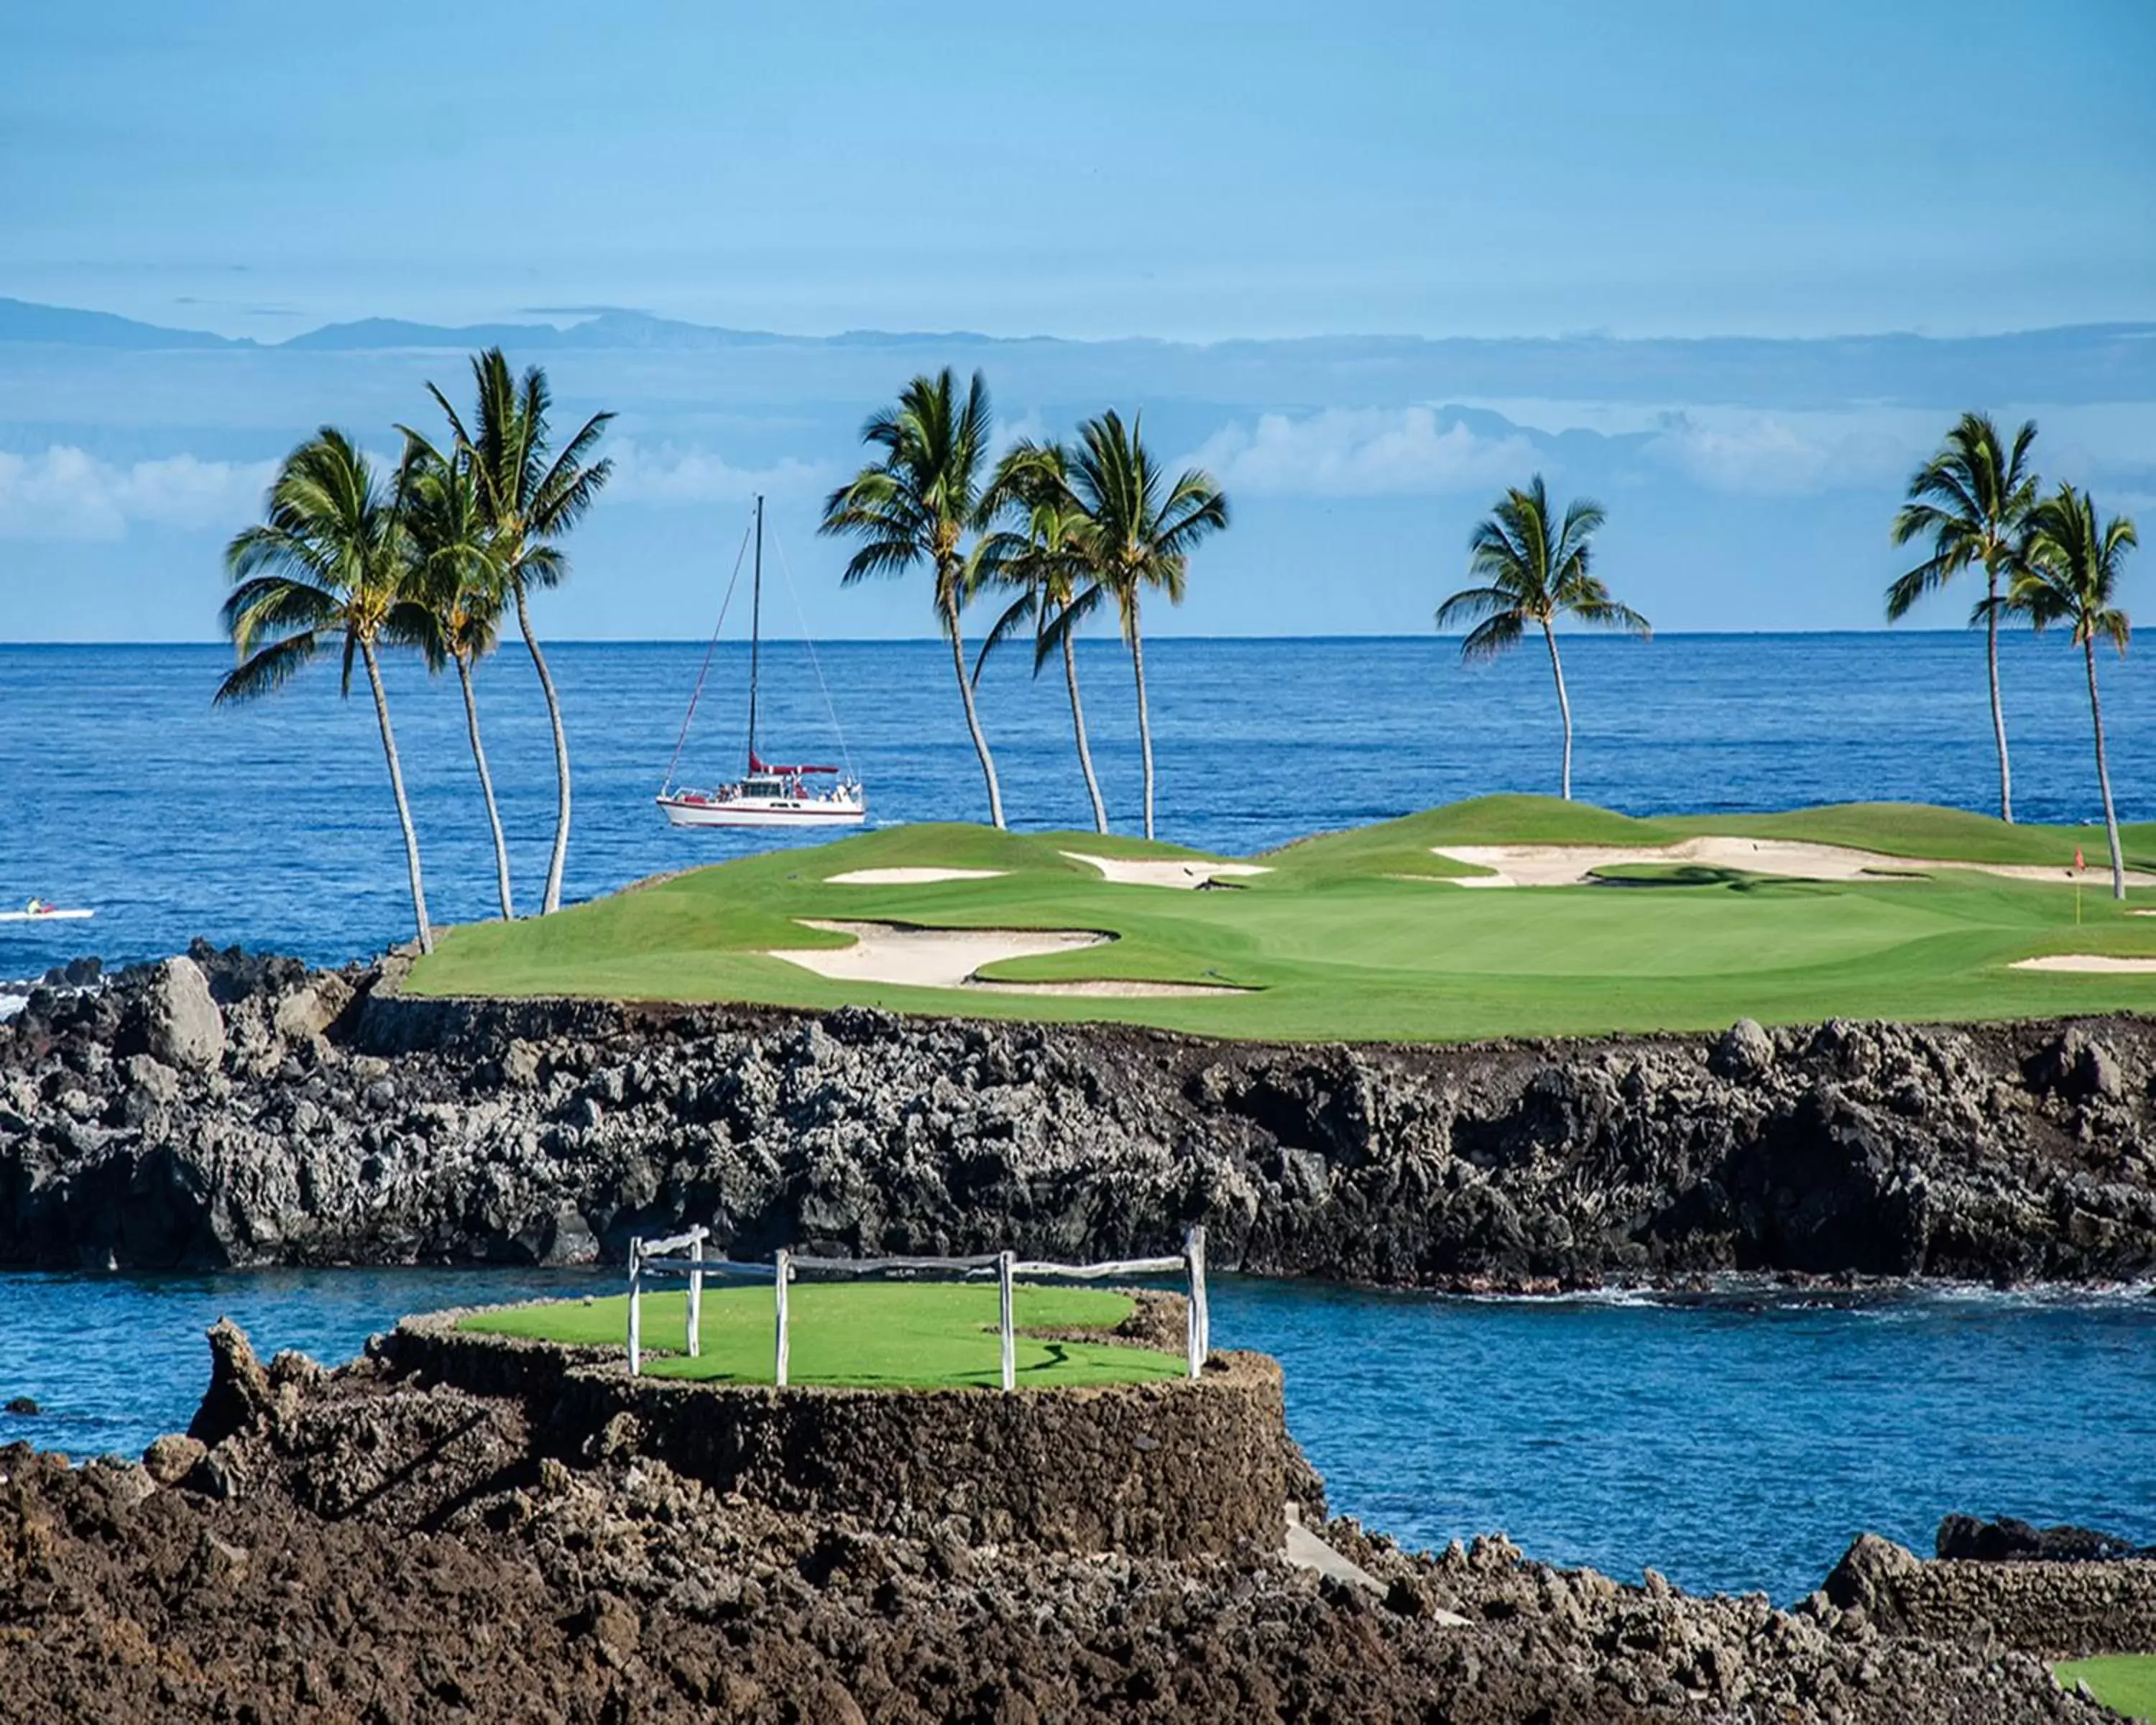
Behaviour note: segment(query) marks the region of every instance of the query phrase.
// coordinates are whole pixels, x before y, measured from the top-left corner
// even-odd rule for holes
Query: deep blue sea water
[[[0,978],[23,975],[83,950],[129,959],[176,951],[195,934],[339,962],[409,936],[403,858],[366,691],[341,702],[331,665],[254,708],[212,711],[208,698],[228,660],[216,647],[0,648],[0,905],[38,896],[96,909],[91,925],[0,926]],[[1148,644],[1163,838],[1238,853],[1486,791],[1556,790],[1559,739],[1546,660],[1524,651],[1491,668],[1463,668],[1454,644],[1435,639],[1161,640]],[[1996,788],[1978,634],[1929,634],[1575,639],[1564,645],[1577,721],[1576,794],[1635,814],[1897,798],[1991,809]],[[762,733],[768,756],[850,760],[867,780],[875,822],[984,817],[984,798],[941,643],[826,644],[818,660],[839,722],[834,736],[808,653],[795,643],[768,644]],[[703,645],[562,644],[552,649],[577,773],[571,898],[772,840],[668,829],[651,803],[674,749]],[[493,913],[493,872],[453,679],[431,685],[408,660],[392,666],[391,698],[438,922]],[[2061,639],[2007,639],[2004,672],[2023,817],[2076,822],[2100,818],[2079,656]],[[1014,825],[1087,824],[1059,677],[1033,682],[1018,658],[989,667],[981,700]],[[482,716],[525,904],[536,903],[553,819],[550,745],[530,665],[513,640],[481,672]],[[1111,641],[1086,641],[1081,663],[1098,764],[1117,825],[1136,827],[1140,790],[1127,661]],[[2133,656],[2102,667],[2121,815],[2156,818],[2156,676]],[[741,764],[747,649],[720,646],[683,767],[689,778],[730,776]]]
[[[1348,1511],[1420,1543],[1503,1527],[1537,1555],[1630,1574],[1650,1563],[1687,1585],[1804,1592],[1863,1527],[1923,1545],[1948,1510],[2082,1520],[2156,1542],[2156,1300],[1924,1294],[1837,1306],[1790,1301],[1481,1302],[1230,1281],[1217,1297],[1221,1342],[1272,1350],[1287,1364],[1291,1422]],[[37,895],[96,907],[90,925],[0,926],[0,978],[25,976],[82,951],[126,960],[172,952],[195,934],[341,962],[409,934],[402,857],[367,701],[341,702],[328,670],[253,710],[212,711],[208,697],[227,661],[215,648],[0,648],[0,904]],[[1568,641],[1579,796],[1638,814],[1898,798],[1989,809],[1995,788],[1978,636],[1913,634]],[[1234,853],[1486,791],[1554,789],[1558,744],[1546,663],[1532,655],[1471,671],[1440,640],[1162,641],[1149,645],[1164,837]],[[203,1384],[203,1326],[229,1310],[264,1343],[341,1358],[403,1311],[586,1285],[576,1273],[340,1271],[170,1280],[0,1276],[0,1399],[29,1393],[51,1411],[0,1430],[80,1455],[129,1449],[184,1422]],[[703,652],[701,644],[567,644],[553,649],[578,771],[571,898],[740,850],[739,837],[671,832],[652,807]],[[820,649],[844,740],[835,740],[803,649],[773,647],[763,713],[767,753],[849,758],[867,780],[877,822],[980,817],[983,793],[939,643],[837,644]],[[491,914],[492,867],[454,689],[396,665],[391,693],[438,921]],[[2064,643],[2010,638],[2004,670],[2024,818],[2082,822],[2098,814],[2079,662]],[[1087,820],[1059,685],[1013,663],[989,670],[982,697],[1014,824],[1081,827]],[[536,900],[554,807],[547,735],[528,665],[513,642],[482,674],[483,712],[526,906]],[[2102,665],[2121,814],[2156,819],[2156,684],[2138,657]],[[1118,826],[1135,827],[1138,779],[1127,666],[1110,643],[1087,643],[1082,660],[1097,757]],[[718,778],[739,766],[744,651],[722,644],[686,756],[688,777]]]
[[[1939,1291],[1826,1301],[1755,1291],[1683,1302],[1650,1299],[1481,1301],[1225,1278],[1214,1292],[1216,1342],[1272,1352],[1286,1365],[1291,1427],[1327,1479],[1335,1508],[1418,1546],[1503,1529],[1533,1556],[1633,1578],[1650,1564],[1691,1589],[1762,1589],[1784,1603],[1815,1587],[1856,1532],[1870,1528],[1927,1550],[1939,1517],[1953,1510],[2082,1522],[2156,1543],[2156,1296],[2041,1296]],[[46,1409],[34,1419],[0,1414],[0,1442],[19,1437],[79,1456],[138,1450],[152,1435],[185,1425],[208,1377],[202,1330],[221,1312],[246,1325],[262,1350],[295,1346],[336,1361],[407,1311],[619,1286],[611,1271],[343,1271],[148,1278],[0,1275],[0,1401],[27,1393]]]

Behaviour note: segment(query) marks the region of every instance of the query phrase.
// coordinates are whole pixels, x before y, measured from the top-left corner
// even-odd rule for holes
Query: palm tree
[[[541,684],[550,718],[557,777],[557,824],[542,899],[542,915],[558,910],[571,823],[571,775],[559,701],[548,665],[531,623],[527,597],[533,588],[553,588],[567,578],[570,565],[557,542],[589,509],[612,472],[610,459],[591,459],[612,413],[594,413],[555,454],[550,443],[551,390],[543,368],[534,365],[516,379],[502,350],[495,347],[472,357],[476,404],[470,429],[437,387],[429,384],[471,470],[495,561]]]
[[[1645,639],[1652,633],[1646,618],[1612,599],[1605,584],[1591,572],[1591,540],[1606,519],[1600,505],[1584,498],[1572,502],[1553,536],[1553,511],[1542,475],[1535,475],[1527,490],[1510,489],[1471,536],[1470,574],[1483,583],[1454,593],[1438,608],[1435,619],[1439,629],[1476,621],[1462,645],[1463,660],[1490,660],[1519,643],[1530,624],[1540,628],[1548,647],[1564,732],[1561,795],[1571,799],[1573,722],[1554,628],[1558,615],[1568,615],[1593,626],[1620,629]]]
[[[1930,461],[1913,475],[1892,530],[1897,546],[1928,538],[1933,555],[1889,585],[1887,607],[1889,623],[1898,621],[1921,599],[1964,569],[1981,564],[1987,575],[1986,602],[1978,608],[1986,620],[1988,678],[1999,774],[2000,818],[2013,822],[2010,764],[2000,696],[1998,663],[1998,626],[2002,581],[2011,582],[2025,521],[2036,499],[2039,481],[2027,459],[2037,429],[2034,421],[2023,423],[2009,448],[1988,415],[1964,413]]]
[[[1148,590],[1159,591],[1171,605],[1183,602],[1190,552],[1204,537],[1229,525],[1229,503],[1214,478],[1201,469],[1187,470],[1168,485],[1142,442],[1140,420],[1127,428],[1112,410],[1085,423],[1068,465],[1068,491],[1085,518],[1076,536],[1092,585],[1056,618],[1052,631],[1063,637],[1102,602],[1114,604],[1122,634],[1132,655],[1143,771],[1145,838],[1154,838],[1154,770],[1141,629],[1142,599]]]
[[[265,521],[238,533],[228,547],[225,562],[234,588],[221,609],[221,621],[240,660],[213,696],[217,705],[258,698],[283,685],[337,635],[342,637],[341,692],[349,696],[354,657],[365,666],[403,839],[420,949],[434,948],[418,840],[410,812],[377,657],[382,645],[413,644],[424,637],[428,621],[405,592],[402,496],[384,489],[369,461],[343,432],[326,427],[286,457],[268,493]]]
[[[503,920],[515,919],[507,847],[480,727],[473,678],[477,662],[494,651],[507,597],[467,457],[459,450],[445,456],[415,434],[408,434],[404,471],[408,589],[426,614],[429,630],[423,644],[430,670],[453,664],[459,677],[470,748],[491,833],[497,868],[497,887]]]
[[[1024,529],[998,533],[983,547],[981,563],[985,577],[1018,593],[987,638],[974,665],[975,683],[993,650],[1030,629],[1036,677],[1055,642],[1060,642],[1079,759],[1097,833],[1106,834],[1110,829],[1092,761],[1080,691],[1072,627],[1057,625],[1070,613],[1084,567],[1079,539],[1085,519],[1068,490],[1068,453],[1060,445],[1023,440],[999,464],[985,501],[991,516],[1008,511],[1022,518]]]
[[[2039,633],[2052,624],[2065,624],[2083,651],[2092,722],[2096,761],[2106,825],[2115,899],[2125,897],[2124,865],[2107,765],[2094,648],[2099,639],[2110,641],[2123,656],[2130,638],[2130,619],[2114,603],[2126,552],[2138,543],[2132,518],[2118,516],[2101,523],[2091,495],[2062,484],[2057,492],[2031,508],[2013,582],[2003,600],[1986,600],[1982,608],[1994,619],[2002,610],[2025,617]]]
[[[962,547],[964,536],[983,525],[983,474],[988,459],[993,414],[984,379],[977,370],[962,401],[950,367],[934,377],[918,376],[905,387],[896,406],[876,412],[864,425],[861,439],[882,455],[829,495],[819,531],[825,535],[849,535],[864,542],[843,572],[844,585],[876,575],[897,575],[925,562],[933,577],[932,600],[940,629],[949,645],[969,732],[986,782],[992,823],[1000,829],[1005,824],[997,770],[979,720],[966,664],[959,618],[980,576],[979,544],[970,552]]]

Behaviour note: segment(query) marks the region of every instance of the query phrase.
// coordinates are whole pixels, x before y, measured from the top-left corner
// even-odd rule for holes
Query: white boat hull
[[[680,828],[832,828],[861,825],[865,819],[865,802],[756,798],[711,799],[662,796],[655,799],[671,825]]]
[[[0,922],[40,922],[55,921],[88,920],[95,916],[93,910],[69,908],[34,911],[0,911]]]

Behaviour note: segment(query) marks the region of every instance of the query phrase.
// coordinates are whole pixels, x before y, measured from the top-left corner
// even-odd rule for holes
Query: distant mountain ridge
[[[0,341],[136,351],[233,348],[264,352],[327,353],[509,347],[517,352],[774,349],[886,351],[958,357],[1012,352],[1058,352],[1199,367],[1215,382],[1265,364],[1361,374],[1383,398],[1484,398],[1732,402],[1772,396],[1785,405],[1869,403],[1938,403],[2156,401],[2156,322],[2108,323],[1969,336],[1937,337],[1894,332],[1828,337],[1621,337],[1600,335],[1508,337],[1353,335],[1232,339],[1207,343],[1130,337],[1101,340],[871,330],[815,336],[700,325],[629,310],[603,310],[571,323],[495,321],[459,327],[380,317],[325,326],[274,344],[168,328],[109,314],[0,298]]]

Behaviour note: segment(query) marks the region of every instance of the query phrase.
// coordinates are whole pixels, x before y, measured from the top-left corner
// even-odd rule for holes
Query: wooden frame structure
[[[790,1385],[789,1286],[801,1274],[860,1276],[890,1275],[965,1280],[994,1273],[998,1285],[1000,1381],[1004,1392],[1016,1389],[1014,1287],[1019,1277],[1037,1281],[1111,1281],[1183,1273],[1188,1282],[1186,1342],[1188,1377],[1197,1378],[1210,1351],[1204,1226],[1196,1224],[1187,1230],[1180,1255],[1073,1265],[1046,1260],[1020,1260],[1012,1250],[963,1257],[898,1256],[855,1259],[803,1255],[782,1247],[769,1265],[706,1255],[709,1230],[701,1225],[658,1240],[631,1239],[629,1253],[628,1365],[631,1376],[640,1375],[642,1350],[641,1292],[646,1276],[679,1275],[687,1282],[685,1353],[698,1357],[703,1286],[709,1275],[771,1279],[774,1287],[773,1382],[780,1389]]]

